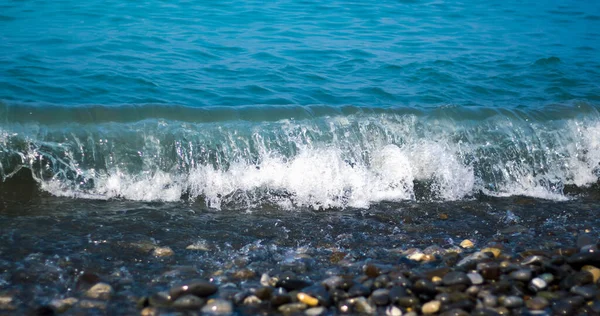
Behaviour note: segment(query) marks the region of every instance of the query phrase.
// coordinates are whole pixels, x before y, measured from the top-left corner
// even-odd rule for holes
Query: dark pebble
[[[270,301],[272,306],[275,307],[290,303],[292,301],[291,297],[287,294],[276,294],[272,296]]]
[[[172,307],[180,309],[198,309],[202,307],[205,303],[206,302],[202,299],[194,295],[188,294],[184,295],[183,295],[178,298],[172,303]]]
[[[596,266],[596,267],[600,266],[600,252],[586,252],[584,253],[577,253],[573,255],[567,259],[567,263],[577,270],[580,270],[582,266],[589,265]]]
[[[303,280],[297,279],[286,279],[279,280],[276,284],[277,287],[281,287],[287,290],[288,291],[298,291],[302,289],[311,285],[312,284],[308,282]]]
[[[520,269],[510,273],[509,276],[511,279],[520,281],[527,282],[530,280],[531,280],[532,275],[532,271],[529,269]]]
[[[572,293],[580,296],[587,300],[589,300],[593,299],[596,295],[598,291],[597,292],[597,287],[593,285],[588,285],[584,286],[576,286],[572,287],[570,292]]]
[[[56,315],[56,314],[53,308],[49,306],[43,306],[36,308],[31,314],[31,315],[40,316],[51,316]]]
[[[544,310],[549,304],[548,300],[542,297],[535,297],[531,299],[526,301],[526,307],[531,310]]]
[[[502,299],[501,300],[501,304],[504,306],[508,308],[514,308],[521,307],[523,304],[523,300],[521,297],[515,296],[507,296]]]
[[[388,304],[390,300],[389,294],[389,290],[385,289],[379,289],[372,292],[371,297],[371,301],[376,305],[380,306],[384,306]]]
[[[348,293],[349,297],[354,297],[367,296],[371,293],[370,289],[365,286],[361,284],[355,284],[355,285],[351,287],[348,291]]]
[[[417,298],[413,296],[405,296],[398,299],[397,304],[402,307],[412,307],[416,306],[420,303],[418,298]]]
[[[170,289],[169,294],[172,300],[175,300],[179,297],[183,295],[190,294],[200,297],[207,297],[217,292],[219,288],[214,284],[209,282],[198,280],[191,280],[186,282],[178,284]]]
[[[254,294],[260,299],[263,300],[268,300],[271,298],[273,291],[273,289],[269,287],[261,287],[256,290]]]
[[[330,290],[329,293],[331,300],[336,304],[345,300],[349,298],[349,296],[347,292],[341,289],[333,288],[335,289]]]
[[[582,234],[581,234],[578,236],[576,244],[578,248],[585,247],[583,246],[594,244],[594,239],[588,234],[584,234],[586,233]]]
[[[424,279],[420,279],[415,282],[413,287],[413,291],[419,294],[431,295],[435,295],[437,293],[435,284],[432,282],[428,280]]]
[[[172,303],[171,299],[168,293],[164,292],[156,292],[148,297],[148,302],[151,306],[158,307],[166,307],[171,305]]]
[[[458,271],[453,271],[455,272],[450,272],[444,275],[442,279],[442,283],[447,286],[456,285],[468,285],[472,284],[466,273]]]
[[[501,314],[496,311],[492,309],[484,308],[478,308],[471,312],[471,315],[474,316],[500,316]]]
[[[393,286],[389,291],[389,296],[392,303],[395,303],[400,297],[407,296],[407,293],[405,288],[401,286]]]
[[[477,265],[477,269],[484,279],[489,280],[498,280],[501,272],[499,265],[495,262],[490,262],[486,263],[481,263]]]

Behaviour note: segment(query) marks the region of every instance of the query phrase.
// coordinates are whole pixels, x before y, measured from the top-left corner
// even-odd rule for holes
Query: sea
[[[600,183],[600,2],[583,0],[541,1],[492,0],[488,1],[382,0],[374,2],[293,0],[259,1],[140,1],[8,0],[0,2],[0,290],[13,296],[17,312],[76,294],[79,275],[92,272],[113,283],[119,294],[108,310],[126,313],[136,311],[130,297],[162,288],[190,273],[223,284],[240,256],[248,269],[260,273],[287,267],[316,275],[340,266],[330,260],[331,253],[343,253],[347,268],[373,261],[395,264],[398,252],[415,247],[451,247],[467,237],[481,245],[510,236],[507,248],[520,250],[569,242],[579,230],[599,237]],[[165,259],[152,256],[150,248],[168,245],[175,254]]]

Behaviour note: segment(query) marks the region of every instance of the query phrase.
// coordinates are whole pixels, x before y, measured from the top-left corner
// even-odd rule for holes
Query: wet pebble
[[[533,272],[529,269],[520,269],[515,271],[514,271],[509,274],[509,277],[514,280],[522,281],[527,282],[531,279],[532,273]]]
[[[421,310],[423,314],[433,314],[438,312],[440,308],[442,302],[435,300],[424,303],[421,309]]]
[[[481,274],[477,273],[468,273],[467,276],[472,284],[475,285],[479,285],[483,283],[484,281],[483,277]]]
[[[110,299],[113,293],[114,292],[112,288],[109,284],[100,282],[96,284],[86,291],[86,296],[93,299],[97,299],[106,300]]]
[[[70,298],[60,299],[56,299],[51,301],[50,305],[53,306],[58,313],[62,313],[68,310],[69,309],[78,302],[78,299],[73,297],[68,297]]]
[[[547,287],[547,283],[544,279],[537,277],[533,279],[532,279],[530,283],[530,287],[529,287],[532,291],[537,292],[542,290],[546,288]]]
[[[228,301],[221,299],[211,299],[206,302],[208,303],[202,307],[201,311],[206,314],[217,315],[228,315],[232,313],[233,311],[233,305]]]
[[[171,297],[168,293],[164,292],[158,292],[154,293],[148,297],[148,302],[151,306],[158,307],[166,307],[171,305],[172,304]]]
[[[278,307],[278,311],[285,315],[286,314],[292,314],[296,313],[301,312],[307,309],[307,305],[303,303],[288,303],[282,305]]]
[[[546,299],[542,297],[537,296],[525,302],[526,306],[526,307],[531,310],[544,310],[549,305],[549,301]]]
[[[389,294],[389,290],[385,289],[380,289],[373,291],[373,292],[370,297],[372,302],[376,305],[380,306],[384,306],[388,304],[390,300]]]
[[[300,302],[305,304],[308,306],[313,307],[318,305],[319,301],[318,299],[305,293],[301,293],[303,292],[297,294],[297,298]]]
[[[310,308],[305,310],[305,315],[310,316],[317,316],[326,314],[327,310],[325,307],[319,306],[320,307],[316,307]]]
[[[596,295],[598,291],[596,286],[594,285],[587,285],[585,286],[575,286],[571,288],[570,292],[572,293],[580,296],[587,300],[589,300],[593,299]]]
[[[186,282],[180,283],[174,286],[169,290],[169,294],[172,299],[176,299],[180,296],[186,294],[191,294],[200,297],[207,297],[214,294],[218,291],[218,287],[212,283],[200,280],[191,280]]]
[[[386,307],[385,314],[387,316],[402,316],[402,310],[399,308],[393,305]]]
[[[522,306],[524,302],[522,298],[517,296],[507,296],[500,299],[500,300],[503,306],[510,309],[520,307]]]
[[[363,297],[359,297],[350,300],[353,305],[358,313],[368,314],[370,315],[375,313],[376,309]]]
[[[166,257],[174,255],[174,251],[169,247],[155,247],[152,252],[155,257]]]
[[[469,277],[468,277],[466,273],[458,271],[454,271],[446,274],[442,279],[443,284],[447,286],[456,285],[470,285],[471,282]]]
[[[287,279],[287,278],[281,280],[277,282],[276,287],[281,287],[287,290],[288,291],[297,291],[302,290],[302,289],[311,285],[311,283],[298,279]]]
[[[198,309],[204,305],[204,300],[196,296],[190,294],[186,294],[186,295],[181,296],[175,300],[172,304],[172,307],[182,309]]]

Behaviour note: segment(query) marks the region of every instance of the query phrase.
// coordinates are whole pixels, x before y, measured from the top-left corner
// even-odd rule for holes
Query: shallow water
[[[362,273],[363,265],[370,262],[383,266],[402,265],[406,268],[431,269],[442,263],[423,264],[403,259],[406,251],[414,247],[426,251],[431,246],[449,249],[456,246],[464,239],[470,239],[480,248],[490,244],[502,247],[504,253],[514,254],[531,249],[551,249],[574,246],[577,234],[586,231],[594,238],[600,236],[599,204],[597,200],[582,199],[564,202],[556,202],[527,198],[495,198],[487,200],[435,203],[382,203],[366,209],[354,209],[319,211],[300,209],[291,212],[278,209],[231,210],[219,211],[208,209],[201,203],[146,203],[122,201],[93,201],[84,203],[80,200],[42,196],[30,202],[4,203],[0,216],[1,229],[0,242],[0,285],[4,292],[14,296],[20,313],[48,303],[55,299],[81,296],[80,276],[84,273],[99,275],[100,279],[111,284],[116,292],[107,307],[108,313],[137,313],[135,301],[142,296],[167,289],[175,283],[192,278],[203,278],[221,285],[231,281],[242,288],[256,286],[262,273],[272,274],[289,271],[316,282],[330,273]],[[174,251],[173,257],[154,257],[152,248],[168,246]],[[235,272],[251,270],[254,276],[248,280],[236,278]],[[83,311],[76,308],[71,312]]]

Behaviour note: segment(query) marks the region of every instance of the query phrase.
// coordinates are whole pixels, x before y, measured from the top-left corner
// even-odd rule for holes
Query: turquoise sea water
[[[206,1],[174,2],[152,0],[143,2],[54,0],[0,3],[0,173],[5,180],[25,167],[43,190],[55,195],[81,198],[156,201],[201,200],[211,207],[247,207],[265,203],[287,208],[300,205],[316,208],[359,206],[390,200],[461,200],[483,195],[503,196],[524,195],[560,200],[567,198],[565,188],[588,188],[599,180],[600,153],[600,3],[595,1],[487,1],[483,4],[454,1],[381,1],[369,4],[341,1],[210,2]]]

